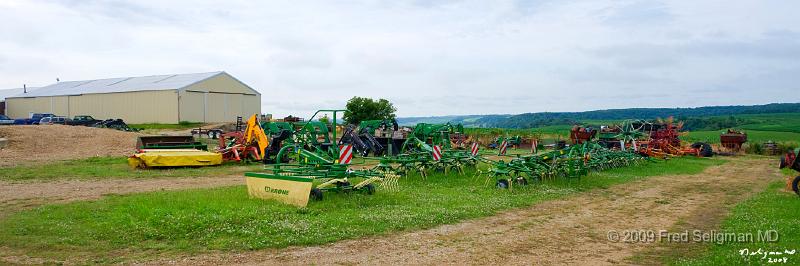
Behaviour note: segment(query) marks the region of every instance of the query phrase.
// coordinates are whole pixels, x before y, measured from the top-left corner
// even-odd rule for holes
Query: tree
[[[396,113],[396,109],[387,99],[380,99],[376,101],[370,98],[360,97],[353,97],[347,102],[344,120],[350,124],[357,124],[362,121],[369,120],[392,120],[396,118],[395,111]]]

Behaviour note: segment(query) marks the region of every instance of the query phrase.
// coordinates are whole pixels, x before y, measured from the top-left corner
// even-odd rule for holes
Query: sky
[[[712,105],[746,105],[779,102],[800,102],[800,1],[601,1],[502,1],[216,1],[84,0],[38,1],[0,0],[0,89],[48,85],[60,81],[182,73],[225,71],[262,93],[262,112],[277,115],[309,116],[314,110],[342,108],[352,96],[386,98],[394,104],[400,117],[477,114],[509,114],[550,111],[575,111],[637,107],[692,107]]]

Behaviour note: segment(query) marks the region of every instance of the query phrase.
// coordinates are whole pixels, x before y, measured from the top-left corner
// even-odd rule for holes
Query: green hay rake
[[[508,163],[503,160],[493,161],[482,157],[480,161],[489,165],[488,169],[478,171],[475,175],[486,175],[488,181],[495,178],[497,188],[511,188],[512,184],[525,185],[531,182],[538,182],[544,180],[558,178],[579,178],[586,175],[591,171],[599,171],[638,164],[647,159],[634,153],[607,149],[593,142],[586,142],[580,145],[571,146],[564,149],[552,151],[542,154],[512,157]]]

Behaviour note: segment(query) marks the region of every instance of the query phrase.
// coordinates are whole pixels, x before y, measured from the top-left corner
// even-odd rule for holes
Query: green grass
[[[178,124],[164,124],[156,123],[134,124],[129,124],[129,127],[133,128],[150,129],[185,129],[198,128],[204,124],[200,122],[192,122],[182,121]]]
[[[768,131],[791,132],[800,133],[800,113],[776,113],[774,114],[764,114],[738,115],[737,117],[743,118],[753,122],[753,123],[747,125],[741,126],[742,129],[751,130]]]
[[[262,169],[264,165],[256,164],[245,165],[234,163],[225,164],[220,166],[191,168],[145,169],[132,169],[128,166],[126,157],[95,157],[91,158],[56,162],[43,165],[21,166],[6,168],[0,168],[0,180],[7,181],[31,181],[77,179],[122,178],[180,177],[215,176],[227,176]]]
[[[492,215],[502,210],[528,206],[546,200],[559,198],[591,189],[601,188],[650,176],[699,173],[706,167],[723,163],[721,159],[680,158],[672,160],[594,173],[579,180],[563,180],[516,188],[512,191],[494,189],[493,182],[485,183],[483,177],[432,175],[425,180],[415,175],[401,179],[399,192],[379,191],[371,196],[358,193],[342,194],[326,194],[325,200],[311,203],[307,208],[300,209],[279,203],[248,198],[245,186],[145,193],[121,196],[109,196],[99,200],[45,206],[11,215],[0,221],[0,244],[31,255],[65,257],[77,253],[104,260],[115,258],[114,251],[125,249],[126,253],[147,254],[197,253],[212,250],[245,250],[286,247],[292,245],[315,245],[339,240],[400,231],[427,228],[443,224],[455,223],[467,219]]]
[[[787,264],[794,265],[800,265],[800,212],[800,198],[795,194],[782,191],[785,184],[782,180],[771,184],[764,192],[738,205],[732,210],[732,214],[723,222],[720,232],[737,233],[753,233],[757,239],[758,230],[777,230],[779,237],[779,241],[774,243],[738,243],[708,244],[706,252],[699,257],[679,260],[672,263],[678,265],[726,265],[749,264],[767,264],[769,260],[762,260],[760,256],[754,256],[746,260],[738,254],[741,249],[748,249],[753,252],[760,248],[766,251],[798,250],[794,255],[785,255],[788,259]],[[768,256],[774,258],[781,258],[785,256]]]
[[[748,142],[752,143],[756,142],[758,143],[767,141],[784,142],[800,142],[800,133],[790,132],[767,131],[745,130],[748,136]],[[719,143],[722,130],[717,131],[694,131],[690,132],[685,136],[681,138],[691,142],[699,141],[711,143]]]

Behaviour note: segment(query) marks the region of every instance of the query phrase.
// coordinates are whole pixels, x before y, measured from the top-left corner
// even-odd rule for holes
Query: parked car
[[[0,115],[0,125],[10,125],[14,124],[15,120],[8,117],[4,115]]]
[[[30,118],[18,119],[14,119],[14,124],[19,125],[26,125],[39,124],[42,118],[55,116],[54,114],[46,113],[34,113]]]
[[[41,125],[45,125],[62,124],[66,125],[68,121],[68,118],[64,117],[57,116],[54,116],[50,117],[45,117],[40,120],[39,124]]]
[[[67,121],[67,125],[84,126],[93,126],[99,122],[102,122],[99,120],[95,119],[91,116],[87,115],[77,115],[79,116],[75,116],[72,120]]]

